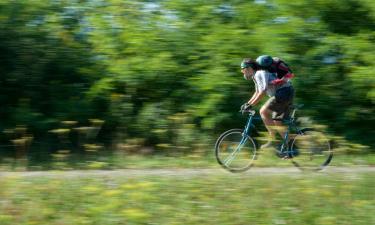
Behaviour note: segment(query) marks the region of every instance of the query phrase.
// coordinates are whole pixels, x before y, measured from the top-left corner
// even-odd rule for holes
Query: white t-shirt
[[[263,70],[258,70],[255,74],[253,78],[254,84],[255,82],[255,87],[258,92],[266,91],[267,95],[270,97],[274,96],[276,91],[276,86],[272,84],[271,83],[272,80],[276,79],[276,75],[267,71]]]

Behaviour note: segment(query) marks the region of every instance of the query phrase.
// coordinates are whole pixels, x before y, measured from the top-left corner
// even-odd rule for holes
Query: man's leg
[[[269,134],[269,139],[267,143],[261,146],[261,148],[263,148],[272,147],[273,143],[275,140],[276,133],[274,129],[274,122],[272,119],[272,112],[271,110],[267,108],[269,104],[266,103],[266,104],[262,106],[260,110],[260,114],[264,123]]]
[[[286,87],[276,91],[275,98],[275,102],[274,100],[271,108],[276,112],[277,112],[277,118],[280,119],[285,119],[289,118],[290,114],[290,110],[293,103],[294,91],[293,87]],[[278,133],[279,133],[283,140],[287,131],[287,127],[284,125],[282,121],[275,120],[273,121]],[[288,142],[291,138],[292,137],[288,137]]]
[[[283,139],[284,139],[286,132],[287,128],[286,127],[282,122],[283,121],[273,120],[274,126],[277,131],[281,137]]]

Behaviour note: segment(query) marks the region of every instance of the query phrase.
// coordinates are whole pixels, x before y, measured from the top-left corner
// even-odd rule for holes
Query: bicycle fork
[[[234,151],[230,153],[230,155],[224,160],[224,164],[227,166],[229,166],[229,164],[233,161],[236,156],[241,150],[242,146],[246,143],[247,139],[247,135],[244,133],[242,133],[242,137],[241,141]]]
[[[229,156],[224,160],[224,164],[227,166],[234,160],[236,156],[241,150],[242,146],[246,143],[248,134],[249,134],[252,121],[252,116],[250,116],[246,125],[243,133],[242,134],[242,138],[239,144],[233,152],[231,152]]]

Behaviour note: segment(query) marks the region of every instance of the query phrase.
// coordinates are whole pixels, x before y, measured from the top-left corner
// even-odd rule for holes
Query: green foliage
[[[375,97],[374,78],[375,57],[374,52],[375,34],[373,30],[374,24],[375,4],[368,0],[288,1],[284,0],[256,1],[224,1],[218,0],[206,2],[200,0],[186,1],[179,0],[145,1],[44,1],[38,0],[17,2],[7,0],[0,2],[0,80],[1,128],[13,127],[18,124],[27,125],[42,138],[51,129],[58,129],[55,124],[63,120],[86,121],[90,118],[99,118],[106,121],[103,128],[108,142],[126,142],[125,138],[144,138],[147,145],[160,146],[190,146],[206,139],[201,137],[214,136],[229,125],[239,124],[237,109],[250,95],[253,86],[243,80],[238,65],[244,57],[254,57],[265,53],[281,57],[291,65],[297,76],[294,80],[298,101],[305,103],[307,109],[304,113],[327,125],[334,132],[345,136],[351,140],[374,147],[374,101]],[[173,126],[169,118],[178,115],[183,115],[187,124]]]

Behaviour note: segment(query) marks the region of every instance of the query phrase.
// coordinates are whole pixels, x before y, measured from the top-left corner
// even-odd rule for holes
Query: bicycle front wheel
[[[293,164],[300,168],[304,170],[318,170],[322,169],[330,163],[332,159],[333,155],[329,139],[322,132],[309,128],[305,128],[295,137],[290,148],[291,156]]]
[[[239,129],[233,129],[227,131],[220,135],[215,145],[215,155],[218,162],[222,167],[229,171],[234,172],[240,172],[244,171],[248,169],[252,166],[254,161],[256,157],[256,145],[253,139],[248,136],[243,134],[243,130]]]

